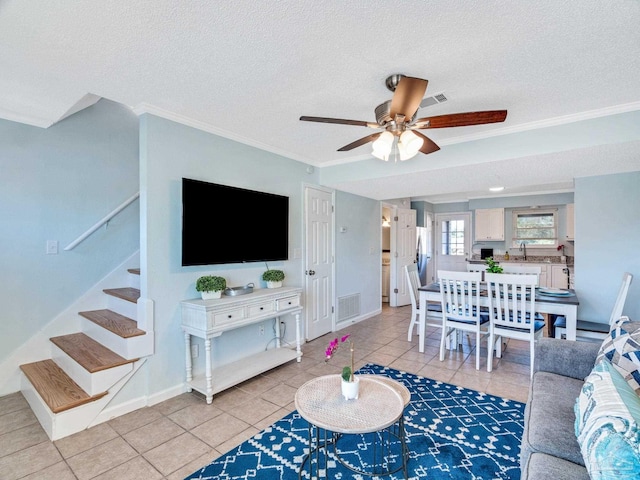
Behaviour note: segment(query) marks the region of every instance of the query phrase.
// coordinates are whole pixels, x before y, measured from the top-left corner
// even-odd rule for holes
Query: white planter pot
[[[357,399],[359,394],[359,377],[354,375],[354,382],[348,382],[341,379],[341,384],[342,394],[346,400]]]
[[[282,281],[268,281],[266,282],[267,288],[278,288],[282,287]]]
[[[221,297],[222,291],[206,291],[208,292],[202,291],[204,292],[200,292],[203,300],[214,299],[222,298]]]

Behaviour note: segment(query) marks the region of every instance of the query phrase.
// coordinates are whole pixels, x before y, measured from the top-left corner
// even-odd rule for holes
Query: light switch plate
[[[46,245],[46,254],[50,255],[54,255],[58,254],[58,241],[56,240],[47,240]]]

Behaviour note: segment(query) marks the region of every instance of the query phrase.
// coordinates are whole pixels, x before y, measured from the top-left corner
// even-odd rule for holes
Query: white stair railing
[[[71,250],[87,238],[97,230],[103,225],[107,223],[125,208],[139,197],[140,193],[138,192],[132,196],[103,218],[75,240],[65,247],[64,250],[67,251]]]

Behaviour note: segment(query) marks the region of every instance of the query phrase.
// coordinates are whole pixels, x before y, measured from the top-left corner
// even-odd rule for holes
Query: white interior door
[[[466,271],[466,266],[471,250],[471,217],[469,211],[464,213],[436,214],[436,231],[435,242],[436,263],[435,268],[437,277],[437,270]]]
[[[305,187],[305,309],[305,337],[309,341],[333,330],[333,314],[332,310],[333,300],[333,233],[334,229],[333,212],[333,196],[331,192],[311,187]]]
[[[416,232],[417,214],[416,210],[397,208],[394,209],[393,218],[391,224],[391,255],[390,306],[401,306],[410,304],[409,286],[404,271],[404,266],[416,262],[416,250],[417,236]]]

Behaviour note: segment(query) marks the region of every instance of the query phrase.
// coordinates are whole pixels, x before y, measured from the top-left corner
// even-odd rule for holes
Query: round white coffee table
[[[359,474],[374,476],[388,475],[402,469],[406,479],[407,475],[406,466],[408,455],[405,439],[403,417],[404,408],[409,399],[407,389],[400,383],[387,377],[372,375],[359,375],[359,398],[354,400],[345,400],[341,393],[341,376],[336,374],[318,377],[307,382],[298,389],[295,396],[296,411],[309,423],[309,452],[304,458],[299,471],[299,479],[308,460],[311,479],[326,475],[329,454],[329,446],[333,446],[333,456],[346,467]],[[344,434],[372,434],[373,462],[371,470],[359,470],[345,462],[340,455],[338,441]],[[400,442],[400,455],[390,455],[392,447],[391,436],[395,436]],[[401,462],[388,462],[392,458],[401,458]]]

